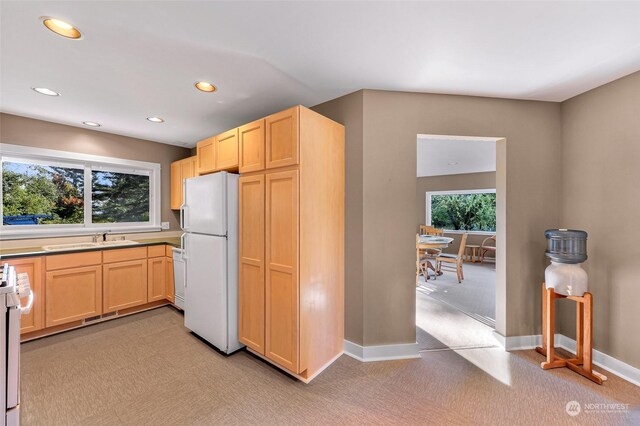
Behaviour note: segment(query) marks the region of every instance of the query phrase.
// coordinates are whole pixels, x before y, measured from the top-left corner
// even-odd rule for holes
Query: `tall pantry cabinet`
[[[307,382],[343,353],[344,325],[344,127],[304,107],[297,106],[249,124],[239,129],[239,245],[239,340],[252,351]]]

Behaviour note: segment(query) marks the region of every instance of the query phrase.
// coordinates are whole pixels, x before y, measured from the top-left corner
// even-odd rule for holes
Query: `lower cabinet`
[[[102,265],[92,266],[50,271],[46,273],[45,288],[46,299],[45,316],[45,327],[51,327],[102,314]]]
[[[148,275],[147,302],[151,302],[166,299],[166,279],[167,275],[166,266],[166,260],[164,256],[148,259]]]
[[[264,265],[264,219],[265,179],[263,174],[255,176],[240,176],[239,182],[239,267],[238,296],[239,300],[238,321],[238,335],[239,341],[260,354],[265,356],[265,288]]]
[[[29,314],[21,316],[21,334],[41,330],[44,326],[44,313],[43,260],[42,256],[41,257],[21,258],[8,261],[9,265],[15,267],[17,273],[27,273],[29,279],[31,290],[34,295],[34,300],[32,308]],[[23,307],[28,300],[24,298],[20,300]]]
[[[175,303],[175,289],[174,276],[173,257],[166,257],[166,299],[170,301],[171,303]]]
[[[299,230],[298,191],[298,170],[267,173],[265,180],[265,317],[265,356],[276,363],[295,373],[299,373],[299,294],[298,271],[298,234]]]
[[[103,264],[103,292],[104,300],[103,304],[105,313],[128,308],[147,303],[147,277],[148,271],[146,258],[143,260],[137,260],[107,264]]]
[[[155,246],[130,248],[11,259],[6,260],[19,273],[27,273],[34,296],[34,301],[30,313],[21,317],[21,332],[27,340],[34,331],[38,336],[47,334],[49,328],[79,321],[84,319],[139,306],[144,310],[148,302],[161,302],[165,300],[175,304],[174,289],[174,272],[171,246],[159,245]],[[50,332],[60,332],[65,327],[58,327]],[[21,302],[23,306],[27,303],[27,298],[22,298]],[[160,306],[162,302],[153,305]]]

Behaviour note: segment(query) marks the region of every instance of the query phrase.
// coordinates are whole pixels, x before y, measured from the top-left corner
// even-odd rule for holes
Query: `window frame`
[[[485,189],[459,190],[437,191],[425,191],[426,214],[425,223],[430,226],[432,226],[431,207],[431,199],[433,195],[465,195],[485,193],[496,193],[496,188],[489,188]],[[496,235],[496,231],[475,231],[453,230],[444,229],[444,232],[450,234],[461,234],[465,233],[479,235]]]
[[[105,232],[113,233],[150,232],[156,232],[161,230],[161,165],[157,163],[121,159],[112,157],[101,156],[2,143],[0,147],[0,215],[3,215],[2,163],[6,161],[42,164],[67,167],[79,166],[84,172],[84,222],[80,224],[20,225],[5,225],[0,222],[0,240],[69,236],[90,235]],[[92,171],[94,167],[97,172],[106,170],[115,172],[140,174],[149,175],[149,222],[98,223],[92,224]]]

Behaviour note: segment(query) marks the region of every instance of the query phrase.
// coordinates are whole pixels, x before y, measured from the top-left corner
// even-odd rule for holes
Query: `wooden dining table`
[[[427,249],[439,249],[441,250],[447,248],[454,239],[449,237],[426,235],[419,235],[416,240],[416,285],[418,285],[418,281],[420,270],[420,256],[422,251],[426,252]],[[427,259],[428,269],[433,269],[435,277],[435,266]],[[427,271],[426,280],[429,279],[429,275]]]

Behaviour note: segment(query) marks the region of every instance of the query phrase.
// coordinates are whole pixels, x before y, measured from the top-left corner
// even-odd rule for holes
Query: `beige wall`
[[[416,134],[506,137],[506,150],[501,147],[498,157],[504,156],[507,169],[496,172],[505,180],[504,197],[507,206],[505,252],[506,275],[503,288],[497,289],[507,301],[505,314],[496,318],[498,331],[508,336],[540,333],[540,296],[539,287],[544,275],[544,229],[558,226],[560,194],[556,184],[560,177],[561,129],[559,104],[555,103],[444,95],[364,90],[363,95],[363,140],[362,157],[348,154],[346,168],[362,167],[362,189],[347,186],[347,212],[353,204],[362,202],[362,235],[363,301],[362,318],[354,318],[361,313],[347,309],[345,322],[362,338],[352,340],[365,345],[377,345],[415,342],[415,327],[414,246],[417,205],[416,154]],[[316,107],[318,111],[340,122],[348,96]],[[361,321],[363,326],[359,330],[353,324]],[[347,132],[347,147],[353,142]],[[353,261],[358,253],[351,253]],[[347,288],[353,284],[347,279]]]
[[[359,91],[313,108],[317,112],[345,125],[345,230],[345,338],[350,341],[362,345],[363,341],[363,224],[362,218],[363,212],[362,186],[363,182],[362,166],[363,132],[363,91]]]
[[[179,215],[170,209],[170,163],[175,160],[189,156],[190,150],[185,148],[91,130],[12,115],[1,113],[0,118],[0,142],[10,144],[21,145],[126,159],[160,163],[161,167],[162,206],[161,211],[161,220],[170,222],[171,230],[179,230]]]
[[[561,225],[588,231],[588,261],[583,265],[589,275],[589,287],[594,296],[594,342],[595,348],[636,367],[640,367],[640,308],[640,245],[638,241],[640,233],[640,73],[638,72],[568,100],[562,104],[563,131],[562,200]],[[574,336],[574,312],[572,304],[563,302],[560,307],[559,328],[563,334]]]

